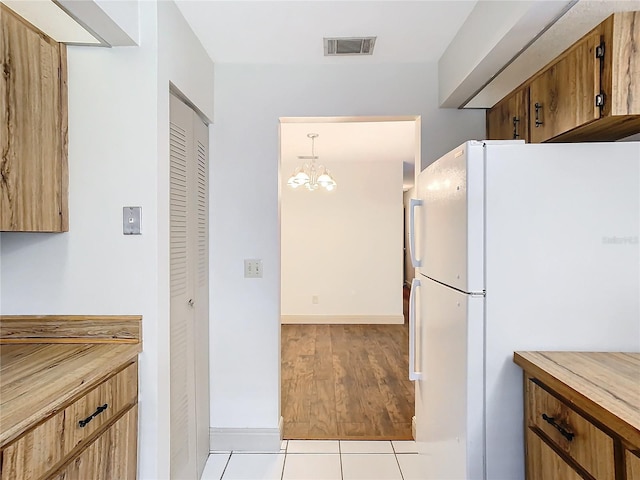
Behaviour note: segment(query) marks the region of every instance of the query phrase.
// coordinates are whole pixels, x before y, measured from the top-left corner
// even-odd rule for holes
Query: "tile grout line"
[[[230,452],[226,462],[224,468],[220,477],[220,480],[223,480],[224,476],[225,473],[229,464],[233,452]]]
[[[394,454],[395,459],[399,469],[401,477],[402,480],[404,480],[404,474],[402,470],[402,468],[399,461],[397,454]]]
[[[289,444],[289,440],[287,438],[286,442],[286,446],[284,452],[283,466],[281,476],[281,480],[284,480],[284,475],[288,453]]]
[[[393,451],[395,459],[399,469],[401,477],[402,480],[404,480],[404,474],[398,458],[398,453],[392,441],[391,443],[392,451]]]
[[[287,459],[287,449],[285,449],[284,457],[283,462],[282,470],[280,480],[284,480],[284,475]]]

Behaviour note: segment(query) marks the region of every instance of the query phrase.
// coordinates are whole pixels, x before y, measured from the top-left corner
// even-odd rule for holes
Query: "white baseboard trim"
[[[412,418],[412,436],[415,441],[416,439],[416,418],[414,415]]]
[[[278,428],[222,428],[210,427],[210,451],[244,451],[267,452],[280,452],[283,427],[283,419],[281,416]]]
[[[281,324],[404,324],[404,315],[281,315]]]

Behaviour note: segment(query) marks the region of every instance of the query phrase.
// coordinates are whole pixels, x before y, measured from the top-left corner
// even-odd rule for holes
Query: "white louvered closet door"
[[[209,215],[208,200],[209,196],[208,185],[209,134],[208,127],[194,114],[194,143],[196,158],[195,178],[197,186],[193,190],[195,197],[196,214],[195,245],[197,269],[195,281],[195,361],[196,413],[197,424],[196,429],[196,460],[198,479],[202,475],[210,450],[210,428],[209,369],[209,260],[208,252],[209,246]]]
[[[200,477],[209,451],[208,304],[208,130],[192,109],[172,95],[170,106],[170,285],[171,292],[170,313],[170,350],[171,478],[175,480],[192,480]],[[206,430],[206,440],[203,434]]]

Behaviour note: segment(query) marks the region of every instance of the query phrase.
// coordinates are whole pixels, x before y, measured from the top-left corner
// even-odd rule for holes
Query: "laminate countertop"
[[[136,344],[30,344],[0,345],[0,449],[19,436],[25,429],[38,423],[59,410],[79,396],[84,391],[108,378],[119,365],[125,365],[133,360],[141,351],[141,343]]]
[[[632,444],[640,447],[640,353],[602,352],[514,352],[514,361],[528,373],[559,393],[572,403],[606,425]]]

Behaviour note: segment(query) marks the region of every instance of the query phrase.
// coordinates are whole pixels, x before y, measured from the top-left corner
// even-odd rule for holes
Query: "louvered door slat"
[[[197,164],[197,240],[198,262],[198,286],[203,286],[208,280],[208,191],[207,187],[208,183],[207,173],[207,149],[204,144],[198,141],[197,154],[198,163]]]
[[[186,129],[171,122],[170,129],[170,281],[171,297],[185,294],[187,290],[187,162]]]

